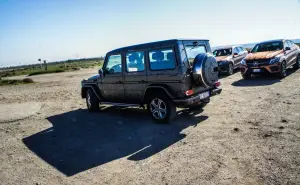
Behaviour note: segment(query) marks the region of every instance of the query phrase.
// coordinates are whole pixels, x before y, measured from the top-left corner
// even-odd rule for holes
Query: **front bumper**
[[[208,99],[213,96],[220,94],[222,91],[223,90],[219,88],[215,88],[209,91],[209,97],[205,99],[201,99],[200,96],[201,93],[199,93],[199,94],[188,97],[181,99],[174,99],[172,100],[174,104],[178,107],[188,107],[199,104],[207,102],[206,101],[206,99]]]
[[[240,67],[241,69],[241,73],[243,74],[250,73],[248,74],[253,73],[279,73],[281,69],[281,67],[280,63],[276,63],[278,64],[267,65],[254,67],[254,66],[241,65]],[[260,69],[260,72],[254,72],[255,69]]]

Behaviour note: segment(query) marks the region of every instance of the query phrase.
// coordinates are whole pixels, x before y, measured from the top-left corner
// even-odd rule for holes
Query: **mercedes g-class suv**
[[[295,69],[300,69],[300,51],[298,46],[289,40],[280,39],[276,40],[267,41],[256,44],[249,54],[242,60],[241,65],[241,74],[244,79],[249,79],[253,73],[258,74],[264,73],[268,73],[277,74],[280,78],[284,78],[287,74],[286,69],[291,66]]]
[[[219,88],[220,84],[218,80],[218,65],[215,58],[211,54],[211,48],[208,40],[192,40],[176,39],[137,45],[122,48],[111,51],[106,54],[105,60],[103,66],[98,75],[82,81],[81,97],[86,99],[87,107],[89,111],[99,111],[99,104],[106,104],[118,106],[133,106],[144,107],[146,104],[148,110],[155,121],[159,123],[168,123],[176,114],[176,107],[189,108],[196,106],[202,106],[210,101],[210,97],[221,93],[222,89]]]
[[[240,62],[245,58],[248,53],[248,52],[244,47],[240,46],[228,46],[226,47],[222,47],[214,50],[213,55],[215,56],[219,66],[219,71],[220,73],[224,73],[227,75],[232,75],[235,69],[240,67]]]

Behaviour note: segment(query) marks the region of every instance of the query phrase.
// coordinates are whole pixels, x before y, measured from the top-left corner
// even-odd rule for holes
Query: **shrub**
[[[24,78],[22,81],[25,83],[34,83],[34,81],[30,78]]]

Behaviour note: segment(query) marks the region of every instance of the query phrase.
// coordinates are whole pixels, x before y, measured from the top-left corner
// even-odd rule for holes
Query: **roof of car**
[[[165,46],[172,45],[179,41],[210,41],[206,39],[171,39],[169,40],[165,40],[152,42],[140,44],[134,45],[129,46],[116,49],[109,52],[107,53],[115,53],[123,51],[127,51],[134,50],[150,48],[160,46]]]
[[[282,42],[288,39],[275,39],[273,40],[269,40],[258,43],[259,44],[263,43],[276,42]]]
[[[228,45],[226,46],[219,46],[214,48],[214,50],[226,49],[230,49],[234,47],[245,47],[241,45]]]

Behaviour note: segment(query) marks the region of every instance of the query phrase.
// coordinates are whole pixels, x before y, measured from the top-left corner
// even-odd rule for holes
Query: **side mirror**
[[[286,47],[285,50],[286,51],[291,50],[291,48],[290,47]]]
[[[238,56],[238,53],[234,53],[233,55],[234,57]]]
[[[98,73],[100,76],[101,77],[104,75],[103,70],[104,69],[100,69],[99,68]]]

